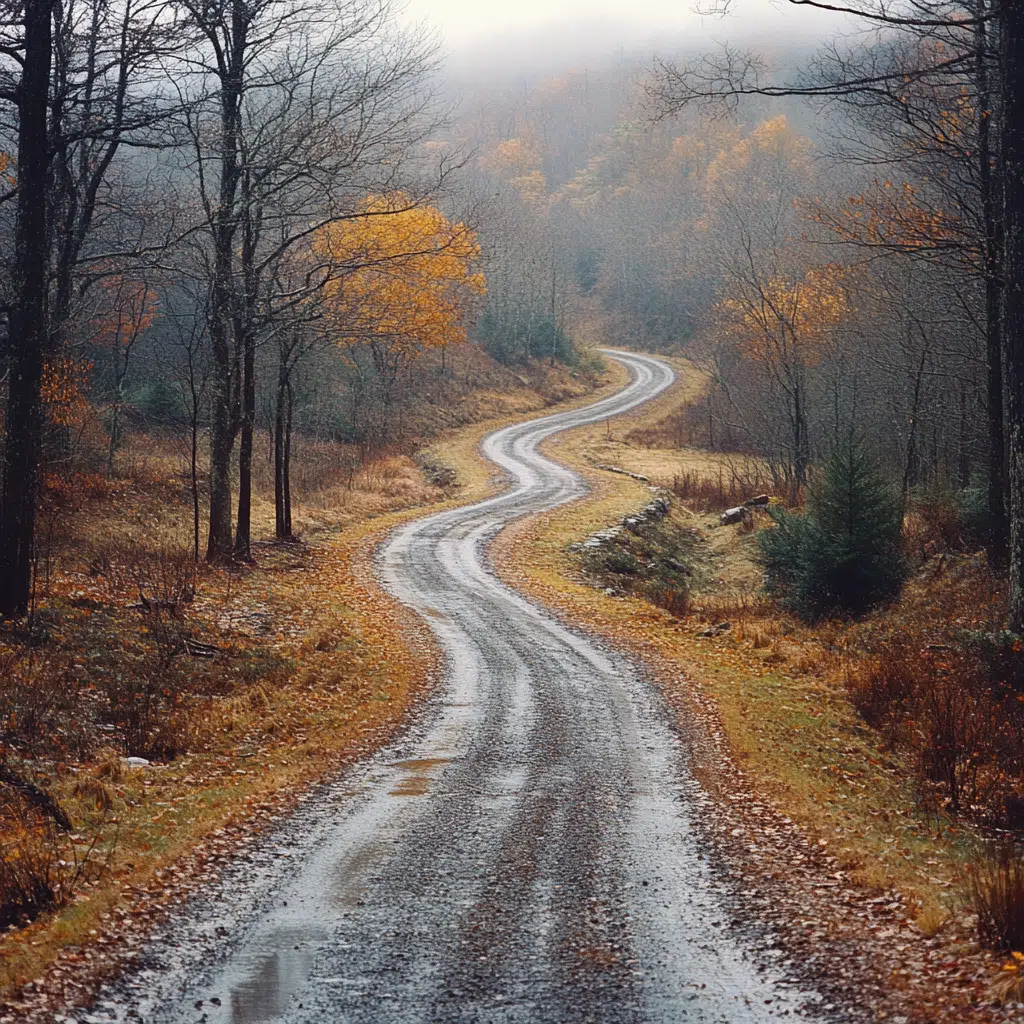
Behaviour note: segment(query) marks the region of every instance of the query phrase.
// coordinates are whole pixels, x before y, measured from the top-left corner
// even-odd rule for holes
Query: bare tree
[[[8,354],[10,365],[3,474],[3,493],[0,508],[0,615],[13,616],[26,614],[30,596],[42,427],[41,388],[44,361],[50,346],[47,300],[50,224],[47,191],[50,166],[48,135],[48,98],[53,55],[53,0],[26,0],[23,7],[10,10],[4,24],[5,37],[0,48],[18,67],[21,73],[3,86],[0,96],[15,105],[18,119],[18,186],[14,252],[12,263],[13,294],[8,316]]]
[[[391,28],[392,10],[387,0],[343,0],[326,6],[293,0],[226,0],[214,5],[186,4],[204,39],[192,58],[195,77],[183,85],[188,166],[199,193],[202,233],[209,242],[204,258],[210,282],[209,334],[213,356],[208,560],[250,557],[251,467],[256,400],[256,349],[272,326],[289,317],[333,272],[327,265],[311,269],[298,291],[277,292],[276,267],[297,249],[308,248],[317,232],[337,219],[354,216],[362,193],[395,188],[413,148],[434,125],[423,113],[430,101],[423,79],[432,62],[432,47],[410,42]],[[235,443],[240,437],[238,525],[232,541],[231,461]]]
[[[196,560],[200,558],[200,529],[201,523],[199,458],[200,434],[207,403],[210,372],[210,354],[206,330],[208,322],[204,306],[206,295],[203,291],[197,295],[186,287],[180,286],[165,294],[164,318],[168,321],[167,329],[156,350],[163,377],[170,381],[186,420],[188,431],[189,482],[192,512],[193,553]]]
[[[1000,11],[1002,70],[1003,135],[1002,164],[1004,199],[1003,221],[1006,241],[1005,348],[1009,466],[1009,500],[1011,512],[1010,549],[1010,629],[1024,634],[1024,8],[1013,0],[1003,0]]]
[[[160,144],[153,134],[166,112],[152,77],[178,27],[163,0],[49,0],[10,5],[0,31],[0,98],[10,105],[0,111],[0,132],[16,140],[18,171],[15,187],[0,201],[17,200],[15,240],[10,262],[12,286],[8,309],[8,349],[11,368],[4,464],[4,499],[0,516],[0,547],[6,568],[0,586],[0,614],[24,614],[29,596],[37,493],[42,451],[41,387],[44,365],[66,342],[65,331],[74,314],[75,300],[111,270],[111,259],[135,256],[156,243],[139,229],[128,230],[130,204],[105,196],[123,150]],[[153,221],[144,216],[138,223],[151,229]],[[90,250],[90,241],[103,237],[101,244]]]
[[[661,63],[648,96],[657,115],[665,117],[697,102],[715,101],[732,107],[744,96],[800,96],[818,99],[843,99],[869,106],[921,94],[944,94],[969,85],[975,113],[974,139],[968,144],[977,176],[980,267],[986,281],[989,443],[989,493],[993,555],[999,560],[1009,524],[1010,619],[1014,629],[1024,625],[1024,494],[1021,489],[1024,402],[1019,401],[1024,324],[1019,299],[1024,269],[1020,256],[1024,227],[1019,212],[1021,141],[1019,120],[1022,100],[1020,5],[1012,0],[977,0],[960,3],[947,0],[910,0],[892,5],[871,0],[834,4],[812,0],[789,0],[802,6],[849,13],[880,29],[880,44],[853,63],[831,60],[831,73],[823,80],[810,73],[794,81],[779,80],[756,54],[724,50],[685,64]],[[917,51],[923,58],[912,63],[892,58],[891,40],[903,36],[933,44]],[[914,113],[909,126],[917,138],[926,140],[940,130],[927,106],[910,106]]]

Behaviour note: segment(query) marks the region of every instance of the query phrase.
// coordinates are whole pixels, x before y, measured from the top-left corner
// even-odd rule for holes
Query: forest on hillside
[[[464,128],[508,213],[524,234],[518,250],[533,240],[532,282],[511,282],[497,269],[478,330],[487,345],[506,336],[515,318],[505,311],[505,295],[529,292],[541,306],[547,284],[556,325],[599,323],[602,338],[651,350],[686,353],[712,367],[712,388],[677,424],[679,443],[757,454],[767,460],[777,490],[803,488],[811,464],[854,432],[882,462],[904,500],[929,487],[962,504],[975,529],[989,530],[996,560],[1005,560],[1007,539],[1000,300],[1003,269],[995,246],[997,126],[990,124],[998,75],[992,43],[966,67],[961,30],[925,28],[861,39],[813,58],[794,93],[818,93],[810,101],[777,85],[759,89],[763,95],[688,97],[681,92],[684,72],[667,65],[651,79],[633,65],[577,70],[481,104]],[[908,81],[866,93],[842,87],[845,79],[868,73],[897,69]],[[774,54],[775,78],[781,82],[799,54]],[[953,70],[942,57],[958,53]]]

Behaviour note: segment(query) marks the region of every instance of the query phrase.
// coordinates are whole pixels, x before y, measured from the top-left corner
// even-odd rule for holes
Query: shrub
[[[970,487],[955,489],[940,483],[934,483],[926,487],[915,488],[910,494],[908,524],[908,547],[923,560],[937,552],[973,550],[983,545],[987,534],[988,525],[987,494],[982,487]]]
[[[912,661],[913,655],[903,644],[886,647],[878,658],[864,665],[849,677],[847,685],[853,705],[866,722],[876,728],[889,724],[904,706],[915,695],[917,679]]]
[[[185,684],[184,675],[173,665],[144,663],[133,666],[126,666],[115,671],[106,681],[107,714],[123,743],[125,754],[159,760],[168,760],[183,752],[186,746],[186,714],[180,703]]]
[[[132,391],[131,398],[136,410],[151,425],[177,426],[187,421],[187,413],[182,398],[169,383],[157,376],[142,384]]]
[[[776,526],[760,532],[758,539],[765,572],[766,589],[792,610],[812,621],[830,613],[860,614],[898,595],[908,574],[902,550],[902,519],[899,507],[878,467],[857,444],[836,451],[825,464],[820,481],[810,490],[806,512],[799,516],[781,509],[770,510]]]
[[[1001,827],[1018,827],[1021,821],[1024,780],[1024,708],[1016,693],[995,683],[985,662],[972,650],[945,643],[923,648],[901,638],[883,641],[879,655],[851,673],[847,683],[854,706],[868,723],[882,730],[889,742],[913,754],[923,797],[934,807],[964,813]]]
[[[994,689],[1010,691],[1014,693],[1024,693],[1024,638],[1008,630],[987,631],[973,630],[958,634],[958,638],[965,648],[976,656],[984,665],[988,679]]]
[[[969,808],[981,813],[983,803],[988,804],[998,799],[992,783],[992,773],[999,770],[1003,724],[996,705],[989,700],[968,666],[952,666],[925,674],[919,684],[916,699],[916,720],[912,720],[918,732],[919,770],[926,785],[936,787],[950,809],[956,812]]]
[[[102,545],[95,545],[90,570],[105,577],[120,597],[137,599],[137,606],[146,619],[148,633],[156,645],[161,660],[166,664],[184,649],[185,640],[191,632],[186,613],[195,595],[197,571],[192,548],[187,545],[171,543],[150,547],[139,544],[128,536],[115,536]]]
[[[771,493],[775,486],[771,478],[752,462],[738,466],[718,466],[716,471],[695,469],[673,474],[670,490],[691,508],[704,511],[720,511],[742,504],[749,499],[764,493]]]
[[[686,615],[690,608],[690,594],[686,583],[678,583],[672,584],[659,580],[647,583],[640,589],[643,596],[653,604],[667,611],[672,615],[680,618]]]
[[[969,868],[967,876],[967,891],[973,909],[977,915],[978,940],[986,947],[1002,950],[1024,950],[1024,853],[1013,843],[1000,843],[989,849],[983,857]]]
[[[14,749],[28,756],[66,756],[76,759],[86,758],[95,745],[96,736],[92,711],[82,686],[66,668],[45,657],[31,661],[9,654],[0,656],[0,745]]]
[[[6,833],[0,845],[0,927],[27,922],[37,917],[39,913],[57,907],[61,891],[59,864],[62,858],[56,848],[57,840],[52,829],[42,830],[23,830]]]
[[[616,546],[604,553],[601,569],[607,574],[625,576],[636,576],[643,571],[643,564],[628,550]]]
[[[973,546],[983,544],[989,532],[989,518],[988,497],[986,489],[980,486],[970,486],[957,491],[957,505],[965,539]]]
[[[9,794],[0,804],[0,927],[26,923],[44,912],[64,906],[70,901],[81,884],[98,878],[106,871],[107,861],[99,853],[99,837],[83,849],[77,849],[74,837],[61,833],[52,821],[42,820],[36,811]]]

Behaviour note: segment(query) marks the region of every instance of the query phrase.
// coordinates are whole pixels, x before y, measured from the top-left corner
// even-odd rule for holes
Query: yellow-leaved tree
[[[850,270],[834,263],[791,274],[765,277],[753,273],[747,280],[736,280],[730,293],[718,306],[718,318],[734,342],[739,354],[756,362],[769,377],[771,385],[781,394],[791,434],[787,472],[795,489],[805,486],[810,459],[805,371],[834,347],[838,330],[852,312],[847,287]]]
[[[465,341],[467,302],[486,291],[485,276],[475,268],[481,255],[475,232],[463,223],[450,221],[437,207],[417,204],[401,192],[368,197],[354,218],[332,224],[318,233],[313,242],[316,255],[334,268],[325,290],[327,313],[338,344],[347,347],[365,346],[371,353],[386,405],[401,371],[420,352]]]

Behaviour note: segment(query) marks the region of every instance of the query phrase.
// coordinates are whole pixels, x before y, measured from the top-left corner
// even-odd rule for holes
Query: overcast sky
[[[525,37],[536,36],[550,43],[559,36],[572,48],[573,37],[579,34],[627,46],[645,44],[660,37],[683,38],[688,37],[721,38],[762,32],[770,36],[796,36],[802,39],[831,34],[838,23],[831,16],[805,7],[797,8],[783,0],[733,0],[733,12],[725,19],[702,17],[694,12],[695,0],[408,0],[408,16],[417,22],[426,22],[441,33],[447,50],[456,57],[483,44],[496,44],[503,37],[520,44]]]

